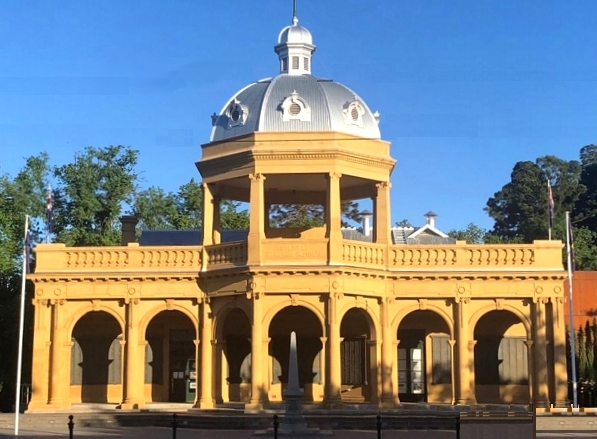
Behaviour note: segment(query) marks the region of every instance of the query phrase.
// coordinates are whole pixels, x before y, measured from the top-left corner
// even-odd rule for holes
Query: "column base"
[[[571,402],[566,399],[562,400],[556,400],[554,404],[554,407],[557,408],[566,408],[570,407]]]
[[[385,400],[378,403],[378,407],[384,409],[388,409],[395,408],[396,406],[395,401],[393,400]]]
[[[210,398],[205,398],[207,399],[201,399],[194,404],[193,409],[211,409],[215,408],[215,404],[214,400]]]
[[[322,406],[326,409],[332,409],[330,410],[336,409],[340,409],[344,408],[344,404],[342,400],[339,398],[335,398],[333,399],[328,399],[323,401]]]
[[[121,403],[118,407],[117,405],[117,409],[124,410],[139,410],[143,407],[143,403],[131,401]]]
[[[473,405],[477,405],[477,403],[476,399],[471,399],[473,398],[468,399],[464,398],[462,399],[457,399],[456,401],[456,405],[461,405],[466,406],[466,405],[470,406]]]
[[[264,407],[262,402],[258,401],[255,402],[251,401],[251,402],[245,404],[245,412],[251,413],[255,413],[264,412]]]
[[[39,412],[46,411],[65,410],[69,410],[71,406],[70,402],[56,402],[50,403],[43,401],[37,401],[31,400],[27,406],[26,412]]]

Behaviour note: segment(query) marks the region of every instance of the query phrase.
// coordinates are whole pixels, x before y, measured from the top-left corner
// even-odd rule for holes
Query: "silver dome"
[[[313,39],[311,34],[309,30],[304,27],[298,25],[298,19],[294,18],[293,20],[293,24],[284,28],[280,33],[278,37],[278,44],[286,44],[301,43],[311,45],[313,45]]]
[[[219,114],[212,116],[211,142],[219,141],[254,132],[284,132],[335,131],[365,138],[381,139],[378,123],[378,115],[372,113],[364,101],[349,88],[339,83],[305,74],[299,75],[280,74],[274,78],[262,80],[252,84],[239,91],[228,101]]]

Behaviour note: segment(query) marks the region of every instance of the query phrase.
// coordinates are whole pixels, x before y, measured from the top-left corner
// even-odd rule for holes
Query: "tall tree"
[[[597,233],[597,145],[592,144],[582,147],[580,151],[581,169],[580,181],[585,186],[586,190],[580,197],[576,206],[575,212],[575,217],[580,226],[585,226],[590,230]]]
[[[473,223],[469,223],[465,229],[459,230],[452,229],[447,233],[449,236],[458,240],[463,240],[470,244],[483,244],[488,233],[487,230],[480,227]]]
[[[320,205],[310,204],[278,204],[271,206],[270,213],[270,224],[272,227],[285,228],[321,227],[325,222],[325,214],[324,207]],[[361,221],[361,216],[358,203],[353,201],[346,201],[341,204],[342,218],[342,226],[348,226],[350,221],[358,223]]]
[[[87,147],[82,154],[78,155],[75,162],[56,167],[53,173],[60,183],[55,193],[55,231],[58,241],[70,246],[100,246],[120,244],[119,217],[125,203],[131,203],[137,182],[138,175],[135,170],[139,151],[119,145],[101,148]]]

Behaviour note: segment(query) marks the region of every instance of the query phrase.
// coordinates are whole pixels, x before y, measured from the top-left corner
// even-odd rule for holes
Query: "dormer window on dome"
[[[345,105],[343,110],[344,120],[346,124],[358,126],[362,128],[364,126],[363,117],[365,113],[365,109],[362,103],[356,99]]]
[[[244,125],[246,121],[248,114],[248,108],[235,99],[229,105],[226,113],[228,118],[228,128],[231,128]]]
[[[285,99],[281,105],[281,107],[283,114],[283,121],[297,120],[304,121],[311,121],[311,110],[307,102],[294,91],[290,96]]]

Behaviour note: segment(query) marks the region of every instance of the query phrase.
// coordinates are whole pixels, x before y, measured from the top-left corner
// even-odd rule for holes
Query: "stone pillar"
[[[143,370],[142,356],[139,351],[140,342],[139,335],[139,313],[137,309],[138,299],[133,299],[126,305],[127,309],[125,333],[126,338],[125,349],[124,376],[123,401],[121,405],[121,409],[139,409],[143,407],[144,403],[144,374],[139,372]]]
[[[331,265],[337,265],[342,263],[342,243],[341,220],[341,205],[340,182],[341,174],[337,173],[329,173],[327,177],[328,185],[326,193],[326,206],[325,210],[326,226],[326,236],[328,239],[328,263]]]
[[[564,320],[564,304],[566,301],[565,297],[557,297],[553,302],[552,310],[554,314],[552,320],[554,323],[553,333],[554,353],[554,369],[555,401],[556,407],[568,407],[567,363],[569,360],[567,356],[566,343],[566,328]]]
[[[374,200],[374,242],[382,244],[386,244],[391,243],[390,230],[391,227],[390,222],[391,215],[390,200],[390,190],[391,184],[388,182],[381,182],[376,184],[376,196]]]
[[[217,197],[214,200],[214,209],[213,232],[213,244],[221,244],[221,198]]]
[[[476,382],[475,375],[476,371],[475,368],[475,364],[474,349],[477,342],[476,340],[469,340],[468,344],[468,348],[469,364],[471,364],[468,383],[470,391],[470,396],[472,400],[472,404],[477,404],[476,395]]]
[[[341,364],[340,345],[341,341],[340,334],[340,323],[338,319],[337,303],[339,299],[339,293],[329,293],[328,300],[328,319],[329,323],[328,340],[328,346],[327,350],[329,355],[329,367],[326,379],[326,384],[325,401],[327,406],[332,407],[341,404]]]
[[[67,339],[67,332],[64,326],[64,300],[55,300],[52,305],[51,352],[50,387],[49,404],[52,408],[62,410],[70,408],[69,392],[70,388],[70,363],[71,353],[68,348],[72,345]]]
[[[459,299],[456,303],[457,324],[455,326],[456,340],[456,344],[458,356],[457,365],[458,363],[456,381],[458,384],[457,394],[457,405],[468,405],[475,404],[474,383],[471,388],[471,376],[473,376],[474,364],[473,358],[470,353],[469,344],[468,314],[466,311],[465,299]]]
[[[536,368],[535,373],[537,385],[536,386],[536,401],[537,407],[541,407],[546,408],[550,406],[548,393],[547,348],[545,305],[546,298],[536,298],[534,305],[534,325],[535,366]]]
[[[533,349],[534,341],[529,339],[524,342],[527,347],[527,353],[528,375],[529,399],[529,404],[535,404],[534,396],[536,392],[535,389],[535,382],[534,377],[535,373],[534,368],[535,370],[534,363],[534,351]]]
[[[386,298],[381,299],[382,346],[381,359],[381,367],[382,371],[381,376],[382,392],[381,401],[381,405],[385,407],[392,407],[394,404],[393,383],[392,366],[392,358],[395,353],[393,352],[394,338],[390,326],[389,311],[390,303],[394,300],[391,298]]]
[[[201,377],[200,390],[200,395],[198,407],[202,409],[214,408],[213,387],[213,358],[212,335],[212,320],[210,316],[210,308],[208,299],[204,299],[201,305],[201,317],[200,321],[201,333],[200,345],[201,351],[201,368],[200,373]]]
[[[393,386],[394,392],[393,399],[394,397],[394,405],[400,405],[399,392],[400,391],[399,384],[400,383],[399,376],[399,371],[398,352],[400,341],[396,338],[392,345],[393,354],[392,359],[392,379],[395,383],[395,386]]]
[[[262,174],[250,174],[250,208],[249,212],[250,218],[248,238],[248,265],[261,265],[262,257],[262,241],[265,237],[265,224],[264,211],[265,205],[264,184],[266,177]]]
[[[204,246],[213,244],[214,218],[214,199],[211,186],[209,183],[202,183],[203,193],[203,201],[202,224],[202,245]]]
[[[450,347],[450,356],[451,378],[451,385],[452,397],[451,404],[455,405],[457,400],[456,391],[457,384],[456,380],[455,359],[455,350],[456,340],[450,339],[448,343]]]
[[[262,302],[261,293],[255,292],[250,293],[252,301],[252,309],[253,313],[252,320],[251,345],[251,396],[250,403],[246,405],[246,410],[262,410],[265,397],[267,392],[263,378],[263,350],[262,313]]]
[[[34,328],[32,364],[31,388],[32,390],[31,399],[28,406],[28,410],[35,410],[44,409],[48,403],[49,393],[49,384],[50,358],[51,354],[50,347],[51,321],[52,313],[47,300],[33,300],[34,308]]]

